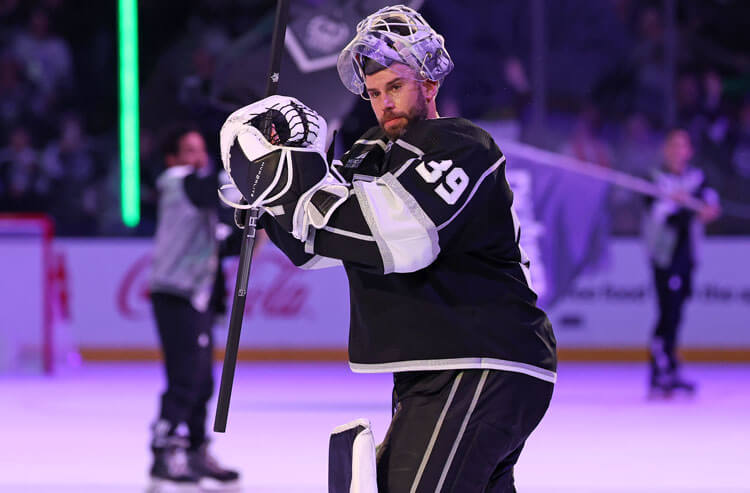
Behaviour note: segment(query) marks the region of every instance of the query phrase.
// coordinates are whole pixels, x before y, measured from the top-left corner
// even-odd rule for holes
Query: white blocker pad
[[[328,489],[329,493],[377,493],[376,460],[374,440],[369,421],[361,418],[335,428],[331,434],[329,444],[329,470]]]

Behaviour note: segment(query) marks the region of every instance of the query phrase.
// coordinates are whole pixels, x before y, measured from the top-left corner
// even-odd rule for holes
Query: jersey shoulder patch
[[[344,154],[340,160],[333,163],[348,180],[351,180],[351,176],[346,175],[361,174],[375,175],[378,172],[384,157],[388,142],[383,131],[378,127],[372,127],[356,141],[348,151]]]

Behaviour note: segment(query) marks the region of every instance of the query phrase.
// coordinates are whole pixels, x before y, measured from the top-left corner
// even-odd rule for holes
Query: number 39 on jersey
[[[466,173],[462,168],[454,166],[452,160],[435,161],[421,162],[415,169],[422,178],[428,183],[438,183],[434,190],[435,193],[449,205],[454,205],[468,187],[469,179]]]

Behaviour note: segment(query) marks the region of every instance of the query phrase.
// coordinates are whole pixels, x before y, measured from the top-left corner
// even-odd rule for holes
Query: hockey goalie
[[[329,492],[515,492],[513,470],[527,439],[547,411],[556,378],[556,344],[550,321],[537,304],[529,274],[530,264],[519,244],[521,229],[512,207],[513,196],[505,177],[505,157],[488,133],[464,118],[440,118],[435,105],[441,84],[454,67],[443,38],[415,10],[402,6],[383,8],[358,23],[356,35],[338,57],[338,72],[346,88],[368,100],[380,125],[367,131],[339,160],[328,163],[325,151],[326,123],[314,109],[291,97],[272,96],[238,110],[225,122],[220,135],[223,165],[247,203],[233,205],[241,208],[258,207],[264,212],[257,223],[294,264],[306,270],[344,264],[350,287],[349,365],[354,372],[391,372],[394,379],[394,413],[388,432],[376,451],[367,420],[358,420],[333,430],[330,443]]]

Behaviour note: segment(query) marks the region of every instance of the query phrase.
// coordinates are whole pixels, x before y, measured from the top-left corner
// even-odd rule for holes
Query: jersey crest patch
[[[366,157],[369,151],[367,151],[363,153],[350,159],[348,159],[344,167],[347,168],[358,168],[362,162]]]

